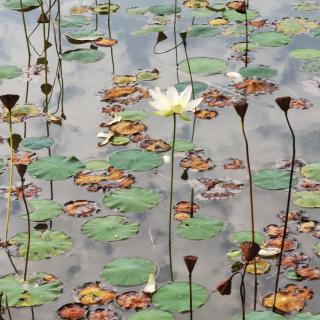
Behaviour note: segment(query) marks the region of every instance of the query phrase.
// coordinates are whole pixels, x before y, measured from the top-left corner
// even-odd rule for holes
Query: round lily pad
[[[199,8],[188,10],[187,15],[193,17],[197,17],[199,18],[212,16],[213,13],[212,10],[209,9],[205,7],[201,7],[203,8]]]
[[[193,25],[186,30],[187,34],[187,37],[198,38],[205,38],[214,36],[220,33],[220,29],[218,27],[214,27],[209,25]]]
[[[250,312],[246,313],[246,317],[245,315],[246,320],[283,320],[287,319],[283,316],[279,314],[269,311],[252,311],[254,312]],[[233,316],[233,320],[240,320],[242,319],[242,315],[238,315],[234,317]]]
[[[298,17],[289,17],[281,20],[279,20],[275,22],[276,26],[276,30],[283,33],[287,35],[296,35],[308,32],[310,29],[314,29],[318,27],[318,23],[315,21],[310,20],[306,18]]]
[[[72,245],[71,238],[63,232],[49,229],[44,231],[36,231],[38,230],[31,231],[30,251],[29,258],[31,260],[41,260],[50,258],[56,256],[60,255],[71,249]],[[18,251],[20,256],[26,257],[27,244],[28,240],[28,233],[19,233],[9,240],[10,244],[17,246]]]
[[[85,167],[77,158],[73,156],[69,157],[61,156],[51,156],[47,157],[41,158],[32,162],[28,167],[28,173],[33,176],[40,179],[53,181],[58,180],[63,180],[68,178],[72,176],[76,173],[83,170]]]
[[[167,28],[165,25],[159,24],[149,24],[142,27],[142,28],[133,32],[133,36],[134,35],[142,36],[147,34],[157,32],[155,33],[161,32],[165,32]]]
[[[223,36],[226,37],[232,37],[245,36],[247,31],[245,26],[243,26],[236,24],[238,25],[233,25],[225,29],[222,33]],[[249,27],[248,30],[248,32],[252,32],[253,28],[251,27]]]
[[[185,239],[192,240],[201,240],[208,239],[218,234],[223,231],[224,227],[224,222],[215,218],[201,217],[195,217],[190,219],[183,221],[179,224],[176,230],[178,236]]]
[[[104,170],[109,168],[110,166],[106,161],[102,160],[90,160],[85,163],[85,168],[86,170],[95,171],[99,171]]]
[[[301,168],[301,175],[309,179],[319,181],[320,183],[320,163],[312,163],[306,165]]]
[[[82,49],[71,50],[64,52],[62,56],[64,60],[69,61],[86,64],[87,63],[91,63],[96,62],[104,58],[105,54],[102,52],[98,50],[90,49],[86,49],[82,48]]]
[[[111,144],[114,145],[125,145],[129,143],[131,141],[129,137],[125,136],[113,136],[110,141]]]
[[[215,58],[201,57],[197,57],[193,58],[190,58],[189,60],[191,72],[197,74],[215,74],[224,72],[227,68],[228,64],[223,60]],[[179,65],[180,69],[186,72],[189,72],[188,63],[186,59],[182,61],[181,61]]]
[[[275,69],[267,66],[260,65],[258,66],[253,66],[242,68],[239,71],[240,74],[244,77],[250,78],[254,77],[264,79],[268,79],[273,77],[277,75],[278,73],[279,72]]]
[[[301,49],[297,49],[290,52],[290,56],[294,58],[304,60],[308,60],[313,59],[320,58],[320,50],[316,49],[307,48],[303,48]]]
[[[147,10],[151,13],[157,15],[171,15],[175,13],[180,13],[182,8],[178,7],[176,9],[174,5],[156,5],[151,7]]]
[[[149,310],[144,310],[137,312],[129,317],[128,320],[148,320],[152,319],[153,320],[174,320],[174,318],[170,313],[163,311],[155,309],[151,309]]]
[[[153,305],[162,310],[180,313],[184,312],[189,311],[190,306],[189,301],[189,282],[175,282],[173,283],[168,283],[161,285],[152,298]],[[192,282],[192,304],[193,310],[197,309],[203,305],[208,299],[208,293],[207,289],[200,285]]]
[[[8,79],[12,79],[18,77],[22,75],[23,71],[19,68],[15,66],[9,65],[0,65],[0,80]]]
[[[270,47],[277,47],[289,44],[293,42],[293,38],[292,37],[288,35],[284,35],[283,33],[272,31],[268,31],[266,32],[262,32],[256,33],[250,36],[249,39],[250,41],[255,43],[261,46]]]
[[[45,304],[49,303],[53,301],[58,297],[62,290],[62,282],[60,281],[52,275],[44,273],[38,273],[31,276],[24,282],[22,277],[17,275],[6,275],[0,279],[0,291],[3,292],[8,299],[8,305],[11,307],[25,307],[36,306]]]
[[[258,48],[257,44],[250,42],[248,44],[245,42],[239,42],[232,45],[231,49],[237,52],[242,52],[249,51],[247,52],[256,51]]]
[[[174,149],[175,152],[185,152],[194,150],[196,147],[196,145],[192,142],[189,140],[175,140],[175,144]],[[172,142],[170,145],[172,146]]]
[[[277,190],[286,189],[289,187],[290,173],[289,171],[277,169],[261,169],[254,173],[253,178],[253,180],[254,184],[260,188],[271,190]],[[294,175],[293,177],[292,183],[293,187],[297,182],[298,180]]]
[[[90,24],[91,20],[89,17],[81,15],[69,15],[71,16],[66,16],[61,18],[61,25],[60,23],[61,28],[79,28],[83,26],[88,25]]]
[[[235,21],[239,21],[241,22],[246,21],[246,15],[238,12],[235,10],[227,10],[223,12],[223,17],[229,20]],[[259,14],[256,10],[248,9],[247,12],[247,17],[248,21],[253,20],[257,17],[259,16]]]
[[[308,72],[316,73],[319,74],[320,72],[320,59],[316,59],[314,60],[308,60],[304,61],[303,66],[302,64],[302,69]]]
[[[92,8],[94,9],[91,10],[97,14],[105,15],[109,13],[109,12],[112,13],[117,11],[120,7],[120,6],[116,4],[110,3],[110,6],[109,3],[101,3],[103,4],[99,4]]]
[[[248,242],[252,241],[252,235],[251,231],[239,231],[241,232],[237,232],[232,235],[232,241],[238,244],[240,244],[244,242]],[[254,234],[255,238],[255,242],[260,245],[264,244],[265,240],[265,236],[261,233],[255,232]]]
[[[148,8],[144,7],[131,7],[126,9],[126,13],[129,15],[141,15],[145,14],[148,10]]]
[[[287,278],[291,280],[300,281],[304,280],[303,279],[303,277],[301,275],[297,274],[295,270],[288,270],[285,275],[286,275]]]
[[[152,208],[160,202],[160,197],[158,193],[150,189],[136,188],[132,188],[130,189],[123,189],[112,192],[104,197],[104,202],[107,207],[114,208],[118,209],[123,212],[144,212],[147,210]]]
[[[148,118],[148,114],[144,111],[138,110],[126,110],[117,114],[122,118],[122,120],[136,121],[140,121],[144,120]]]
[[[126,218],[121,216],[107,216],[105,217],[100,217],[90,220],[84,224],[82,228],[82,232],[89,238],[98,241],[109,242],[113,241],[117,241],[130,238],[139,232],[139,224],[135,222],[132,222]]]
[[[203,92],[203,91],[207,90],[208,86],[207,84],[199,81],[193,81],[193,86],[194,94],[197,95]],[[175,85],[176,88],[179,93],[181,93],[188,85],[192,85],[191,81],[187,81],[185,82],[181,82]]]
[[[293,194],[292,199],[294,204],[301,207],[308,208],[320,208],[320,191],[300,191],[302,192],[297,192]]]
[[[101,273],[102,278],[113,285],[128,286],[135,285],[139,285],[144,283],[148,281],[150,273],[156,273],[156,267],[154,263],[150,260],[141,258],[120,258],[110,262],[106,265]]]
[[[111,155],[109,159],[109,163],[114,167],[118,169],[128,170],[133,171],[146,171],[151,170],[163,164],[163,160],[161,156],[155,153],[145,151],[138,149],[128,149],[130,150],[125,150],[117,152]]]
[[[68,40],[84,42],[87,41],[93,41],[102,38],[104,35],[93,30],[80,30],[78,31],[74,31],[66,33],[65,35]]]
[[[62,210],[62,208],[59,204],[52,200],[34,199],[35,200],[30,200],[29,199],[28,204],[35,210],[30,213],[30,220],[36,222],[40,222],[44,221],[51,220],[61,214]],[[25,215],[21,217],[24,219],[27,219],[27,215]]]
[[[145,70],[139,71],[136,75],[138,80],[143,81],[151,81],[155,80],[159,78],[159,71],[156,69],[152,69],[154,70]]]
[[[20,2],[20,0],[8,0],[4,2],[4,7],[7,9],[17,11],[21,11],[25,12],[30,11],[40,6],[40,2],[37,0],[23,0]],[[22,2],[22,8],[21,6],[21,2]]]
[[[27,149],[32,150],[39,150],[45,148],[50,148],[54,143],[54,139],[50,137],[44,136],[40,136],[42,137],[32,137],[23,139],[21,143],[21,146]]]

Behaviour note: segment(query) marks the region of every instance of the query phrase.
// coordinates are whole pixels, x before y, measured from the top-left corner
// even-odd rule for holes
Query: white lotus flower
[[[168,87],[166,95],[162,93],[159,87],[156,87],[155,90],[150,89],[150,93],[154,101],[149,102],[151,106],[157,110],[155,114],[163,116],[170,116],[174,114],[178,114],[182,119],[186,120],[186,117],[181,114],[189,111],[194,112],[197,106],[202,102],[202,98],[195,99],[190,101],[192,93],[192,88],[189,84],[183,91],[180,95],[175,87]]]
[[[227,72],[226,75],[229,79],[236,83],[239,82],[243,81],[243,77],[241,76],[242,75],[236,72]]]

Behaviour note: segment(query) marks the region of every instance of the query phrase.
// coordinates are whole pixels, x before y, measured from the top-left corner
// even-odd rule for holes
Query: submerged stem
[[[176,131],[176,115],[174,112],[173,117],[173,135],[172,139],[171,158],[171,170],[170,185],[170,189],[169,210],[169,215],[168,220],[169,218],[168,227],[169,249],[169,253],[170,273],[171,281],[174,281],[173,274],[172,252],[172,216],[173,196],[173,192],[174,172],[174,151],[175,147]]]
[[[244,120],[242,117],[241,122],[241,127],[243,136],[245,141],[246,155],[247,166],[248,170],[249,182],[249,194],[250,210],[251,230],[252,238],[252,242],[255,242],[255,228],[254,215],[253,194],[253,188],[252,175],[250,158],[249,149],[249,145],[245,129]],[[256,259],[254,259],[254,304],[253,309],[256,310],[257,298],[257,288],[258,284],[257,279],[257,272]]]
[[[275,287],[274,294],[273,311],[277,310],[276,309],[275,304],[276,306],[276,298],[278,290],[280,273],[284,248],[284,245],[286,237],[288,221],[290,206],[291,196],[293,177],[295,160],[296,148],[295,135],[290,123],[287,112],[285,112],[285,115],[288,126],[291,133],[292,139],[292,152],[291,167],[290,174],[289,187],[287,201],[286,213],[285,217],[284,228],[281,244],[281,250],[279,255],[277,271]]]

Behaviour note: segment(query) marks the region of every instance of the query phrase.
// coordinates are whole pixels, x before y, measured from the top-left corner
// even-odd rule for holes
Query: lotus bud
[[[190,274],[192,273],[198,258],[197,256],[189,255],[188,256],[184,256],[184,260]]]
[[[1,101],[6,108],[11,112],[11,110],[16,104],[19,99],[19,95],[7,94],[5,95],[1,95],[0,98]]]
[[[242,242],[240,246],[244,260],[247,261],[251,261],[256,257],[257,257],[259,252],[261,248],[260,247],[257,243],[253,242]]]
[[[21,178],[23,178],[25,174],[27,169],[27,165],[21,164],[16,164],[16,168]]]
[[[188,175],[188,169],[184,169],[183,174],[182,172],[181,179],[184,180],[188,180],[189,176]]]
[[[219,291],[221,295],[229,295],[231,294],[232,284],[232,275],[231,277],[219,283],[216,287],[217,291]]]
[[[291,97],[287,96],[283,97],[279,97],[275,100],[279,107],[285,112],[287,112],[290,107],[291,99]]]
[[[248,103],[243,99],[242,99],[238,101],[233,103],[235,109],[238,114],[241,118],[242,119],[244,119],[245,116],[247,111],[248,105]]]

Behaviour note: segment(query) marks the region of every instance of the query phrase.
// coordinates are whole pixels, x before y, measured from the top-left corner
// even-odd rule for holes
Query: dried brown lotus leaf
[[[160,153],[161,152],[165,152],[171,149],[171,146],[167,143],[161,139],[146,139],[140,143],[140,147],[148,151]]]
[[[307,256],[302,253],[292,252],[294,253],[286,253],[282,258],[281,265],[285,268],[291,268],[295,269],[298,265],[305,264],[306,264],[310,261],[309,260],[308,256]]]
[[[290,104],[290,108],[295,109],[299,109],[301,110],[308,109],[313,106],[312,102],[311,101],[307,99],[302,99],[302,98],[300,99],[292,99]]]
[[[100,209],[96,204],[94,201],[84,200],[78,200],[74,201],[71,201],[66,203],[63,208],[63,211],[67,214],[74,217],[88,217],[93,215],[99,211]]]
[[[276,309],[280,311],[285,313],[289,313],[295,311],[300,311],[304,308],[305,304],[305,303],[304,299],[297,295],[298,294],[287,292],[282,292],[282,291],[277,293],[276,298],[276,303],[275,305]],[[274,303],[274,293],[268,295],[263,298],[262,305],[267,308],[272,308]]]
[[[317,222],[313,221],[309,220],[311,221],[301,221],[298,225],[298,231],[304,233],[309,233],[315,230],[317,226]]]
[[[135,134],[140,133],[146,130],[146,126],[143,124],[139,122],[136,122],[127,120],[123,120],[110,125],[109,128],[109,130],[115,134],[119,135],[123,135],[127,136]]]
[[[234,88],[240,91],[244,94],[262,94],[273,93],[277,88],[278,90],[278,85],[273,82],[269,80],[249,79],[244,80],[244,81],[233,84]]]
[[[257,275],[262,275],[267,273],[270,269],[270,263],[264,260],[258,260],[257,258],[256,265],[256,271]],[[246,270],[248,273],[255,274],[255,270],[254,263],[253,261],[249,263]]]
[[[294,239],[285,239],[284,244],[284,251],[287,251],[294,250],[297,248],[298,244],[298,242]],[[270,239],[266,241],[265,246],[268,247],[272,247],[281,248],[282,237],[278,237],[276,238]]]
[[[282,236],[284,233],[284,226],[278,226],[274,224],[271,224],[267,226],[264,230],[270,237],[275,237]],[[288,228],[287,231],[288,233]]]
[[[109,89],[105,90],[102,94],[101,101],[105,101],[111,103],[117,103],[127,105],[136,103],[143,99],[149,98],[149,93],[147,89],[141,87],[133,86],[122,86],[120,87],[116,87]]]
[[[184,168],[187,169],[191,169],[199,171],[206,171],[214,168],[215,166],[211,160],[210,158],[204,159],[199,155],[197,154],[189,153],[185,158],[180,161],[179,165]]]
[[[267,21],[267,19],[262,19],[260,20],[255,20],[247,22],[250,24],[248,25],[250,25],[257,28],[261,28],[264,27]]]
[[[79,303],[70,303],[65,305],[64,305],[58,309],[57,313],[61,319],[70,320],[75,320],[86,319],[87,315],[88,315],[89,311],[87,307]]]
[[[238,159],[233,158],[229,158],[224,160],[224,169],[242,169],[246,167],[243,165],[243,161]]]
[[[195,113],[196,117],[200,119],[210,120],[216,118],[218,116],[218,112],[214,110],[204,109],[200,109],[202,110],[197,110]]]
[[[113,311],[108,309],[98,308],[92,312],[90,312],[89,319],[90,320],[120,320],[119,316]]]
[[[316,191],[320,190],[320,184],[319,182],[304,178],[300,178],[294,188],[295,190],[300,191]]]
[[[136,75],[119,75],[114,77],[113,76],[113,81],[116,85],[120,86],[121,85],[127,85],[131,84],[131,85],[136,83],[137,82],[137,78]]]
[[[151,301],[150,297],[146,294],[142,292],[139,292],[132,291],[124,293],[123,294],[117,297],[116,301],[120,307],[120,308],[128,310],[135,310],[147,308],[151,303]]]
[[[122,112],[124,110],[122,106],[118,104],[116,104],[112,105],[103,107],[101,111],[103,115],[107,115],[107,116],[111,115],[112,116],[117,113]]]
[[[22,187],[20,183],[19,183],[12,187],[11,192],[11,198],[17,200],[23,200],[23,192],[26,199],[32,199],[38,196],[41,191],[42,191],[41,187],[38,186],[33,183],[25,183],[24,185],[24,189],[22,189]],[[0,195],[8,196],[9,188],[10,187],[5,186],[1,186],[0,189]]]
[[[13,155],[13,164],[16,165],[20,165],[20,164],[24,165],[28,165],[32,163],[33,161],[37,159],[37,157],[36,153],[28,152],[30,151],[27,151],[23,152],[15,152]]]
[[[107,47],[111,47],[118,43],[119,42],[115,39],[109,38],[104,38],[97,40],[94,42],[96,46]]]
[[[178,213],[191,213],[191,202],[185,201],[179,201],[174,207],[175,211]],[[194,213],[198,211],[200,208],[199,204],[193,203],[193,211]]]
[[[288,215],[288,221],[301,221],[301,219],[308,219],[308,215],[304,213],[306,212],[300,211],[290,211]],[[282,213],[277,216],[281,219],[279,220],[285,221],[285,212],[280,212]]]
[[[206,92],[202,94],[203,99],[203,103],[207,104],[210,107],[215,107],[222,108],[230,106],[232,106],[232,96],[227,96],[223,94],[217,89],[213,89],[211,90]]]

